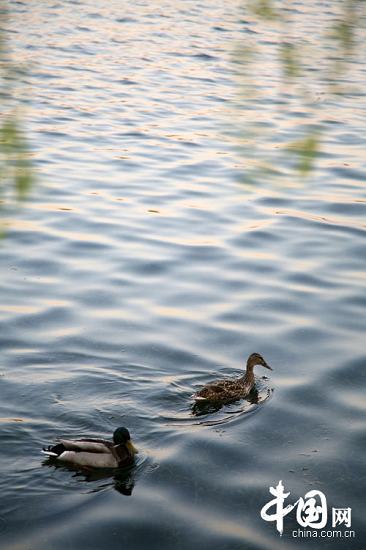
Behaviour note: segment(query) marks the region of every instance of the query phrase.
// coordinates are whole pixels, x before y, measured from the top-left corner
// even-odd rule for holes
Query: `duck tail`
[[[66,448],[63,443],[60,443],[53,446],[44,447],[41,452],[41,453],[46,455],[50,457],[59,457],[64,451],[65,453]]]
[[[44,448],[41,450],[41,454],[43,454],[49,457],[58,457],[59,455],[55,453]]]

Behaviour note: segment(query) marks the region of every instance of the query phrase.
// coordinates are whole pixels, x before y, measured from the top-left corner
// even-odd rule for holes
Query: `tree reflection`
[[[354,89],[351,72],[357,63],[364,63],[360,48],[356,48],[356,43],[362,43],[365,15],[365,2],[361,0],[345,0],[327,5],[303,2],[297,6],[292,2],[269,0],[246,0],[243,5],[243,40],[235,52],[234,60],[237,70],[239,90],[237,105],[240,121],[240,147],[247,164],[244,178],[246,183],[255,183],[262,177],[280,178],[308,175],[316,166],[316,160],[322,152],[327,128],[324,113],[326,109]]]
[[[25,198],[33,182],[33,173],[29,150],[23,129],[23,119],[24,115],[16,92],[17,86],[21,85],[24,72],[13,60],[6,34],[8,18],[8,11],[5,2],[0,2],[0,9],[1,24],[0,29],[0,98],[1,104],[0,125],[0,214],[4,209],[6,202],[11,204],[14,200],[18,202]]]

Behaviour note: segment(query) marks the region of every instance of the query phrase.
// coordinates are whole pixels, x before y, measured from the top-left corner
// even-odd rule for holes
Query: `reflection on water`
[[[295,86],[285,87],[275,48],[283,37],[280,26],[270,32],[237,2],[164,2],[46,2],[10,2],[9,39],[18,62],[30,68],[23,79],[32,96],[17,95],[27,106],[26,128],[39,181],[21,210],[14,210],[6,238],[1,241],[0,375],[1,405],[0,547],[9,550],[99,550],[113,546],[139,550],[185,550],[198,547],[214,550],[256,550],[319,549],[318,540],[293,539],[297,516],[286,515],[282,537],[259,514],[280,479],[295,501],[313,488],[324,491],[329,507],[352,507],[353,540],[323,538],[322,549],[361,550],[366,534],[364,507],[365,393],[364,311],[365,109],[363,49],[358,47],[348,72],[342,74],[342,94],[331,92],[304,103]],[[106,479],[96,479],[92,473],[43,466],[39,451],[45,442],[65,435],[105,437],[117,426],[127,426],[144,458],[128,475],[111,472]],[[209,380],[230,377],[242,367],[249,350],[258,349],[276,366],[269,380],[257,379],[258,396],[195,416],[192,395]],[[340,1],[326,4],[299,2],[286,4],[287,17],[294,18],[305,60],[308,40],[320,59],[339,55],[338,41],[325,46],[316,32],[339,16]],[[302,181],[286,145],[299,143],[316,124],[322,126],[317,160]],[[248,88],[253,80],[260,93],[237,99],[247,65],[233,54],[242,44],[253,45],[264,54],[244,83]],[[322,65],[315,73],[322,82]],[[131,493],[127,499],[117,489]]]
[[[240,91],[239,104],[242,110],[240,138],[240,146],[249,166],[243,177],[249,183],[268,181],[273,184],[280,177],[282,186],[286,180],[298,180],[300,176],[308,176],[317,167],[319,158],[327,156],[330,152],[332,125],[342,124],[341,109],[347,108],[347,98],[361,94],[360,86],[363,61],[355,44],[365,42],[365,6],[363,0],[345,0],[337,2],[330,10],[324,10],[319,18],[318,7],[313,3],[303,4],[300,10],[290,9],[287,3],[255,0],[243,3],[245,16],[242,20],[246,39],[239,42],[235,52],[238,80]],[[281,130],[273,141],[273,125]]]
[[[6,3],[2,2],[0,9],[1,22],[0,29],[0,97],[2,109],[0,113],[0,215],[3,216],[5,209],[15,201],[20,201],[26,197],[33,182],[33,173],[31,161],[31,156],[23,127],[24,123],[24,117],[17,94],[17,88],[22,86],[24,74],[24,68],[18,67],[9,50],[7,26],[8,20],[8,13]],[[0,218],[0,237],[3,236],[2,220]]]
[[[92,483],[94,487],[89,492],[97,492],[108,489],[112,487],[121,494],[127,496],[131,496],[135,483],[135,475],[136,477],[135,467],[116,470],[105,469],[77,468],[71,465],[61,464],[54,459],[46,459],[42,465],[54,468],[60,468],[64,470],[68,470],[77,481],[81,482]]]

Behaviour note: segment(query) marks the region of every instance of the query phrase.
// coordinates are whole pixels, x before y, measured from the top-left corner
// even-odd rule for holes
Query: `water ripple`
[[[293,159],[274,155],[314,126],[313,111],[294,100],[292,88],[285,90],[271,55],[258,70],[258,95],[245,110],[237,85],[246,63],[235,54],[244,37],[248,48],[279,44],[277,34],[266,35],[239,3],[185,2],[94,3],[84,2],[9,2],[9,39],[15,56],[28,70],[21,73],[27,91],[16,91],[25,106],[27,128],[39,182],[20,209],[4,196],[7,235],[0,243],[2,301],[0,307],[2,363],[0,368],[2,448],[0,546],[20,550],[118,546],[139,550],[205,548],[216,550],[319,548],[313,540],[295,541],[290,532],[298,527],[290,513],[283,537],[278,537],[274,525],[263,522],[258,511],[270,498],[269,488],[282,479],[294,502],[311,489],[323,490],[331,507],[352,507],[352,526],[358,535],[346,550],[359,550],[365,537],[363,456],[365,447],[364,266],[364,64],[355,53],[352,75],[344,73],[343,80],[361,92],[320,95],[314,103],[324,135],[315,170],[302,180],[294,181]],[[94,473],[44,465],[39,450],[56,437],[109,437],[118,425],[127,425],[141,454],[130,472]],[[258,401],[245,400],[194,416],[192,394],[207,381],[241,372],[251,352],[260,351],[273,367],[270,380],[257,376]],[[301,14],[300,36],[323,51],[307,24],[312,7],[302,2],[288,7],[288,15]],[[318,11],[314,27],[329,26],[329,16],[339,8],[335,5]],[[249,125],[253,116],[263,139],[260,149],[252,147]],[[323,549],[344,548],[341,540],[323,539]],[[266,160],[255,182],[251,175],[256,161]]]

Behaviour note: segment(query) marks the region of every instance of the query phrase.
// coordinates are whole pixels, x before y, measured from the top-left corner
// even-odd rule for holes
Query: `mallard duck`
[[[246,367],[246,371],[244,375],[236,379],[224,379],[213,382],[206,385],[193,396],[197,404],[202,403],[202,404],[206,403],[223,404],[243,398],[249,395],[255,386],[255,380],[253,370],[256,365],[261,365],[271,370],[273,369],[269,366],[261,355],[257,353],[252,353],[248,358]]]
[[[128,429],[123,427],[118,427],[113,434],[113,442],[101,439],[79,439],[75,440],[61,439],[59,443],[44,448],[41,452],[51,458],[80,467],[107,468],[114,468],[132,465],[134,459],[134,455],[138,452],[132,443]]]

